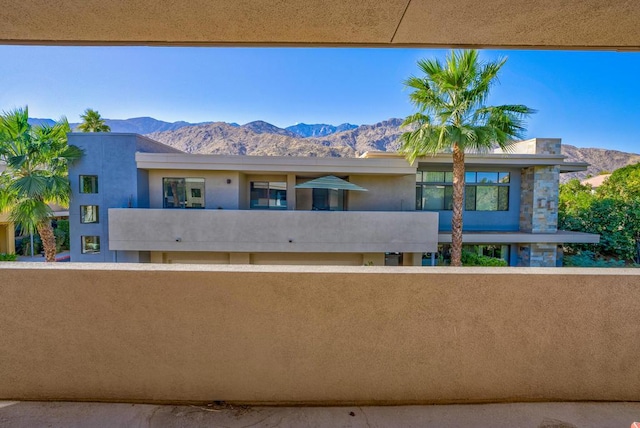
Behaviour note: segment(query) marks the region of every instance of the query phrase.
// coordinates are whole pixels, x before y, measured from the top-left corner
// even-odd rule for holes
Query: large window
[[[287,182],[282,182],[252,181],[250,184],[250,209],[287,209],[287,196],[286,198]]]
[[[80,183],[79,185],[80,189],[80,193],[91,193],[93,194],[98,193],[98,177],[95,175],[79,175]]]
[[[451,210],[453,193],[452,188],[453,175],[451,172],[435,171],[418,171],[416,178],[417,182],[416,191],[416,209],[428,211]]]
[[[509,190],[510,174],[507,172],[467,172],[465,176],[465,210],[470,211],[508,211],[509,207]]]
[[[205,206],[205,180],[202,178],[163,178],[163,208],[170,208],[195,209],[203,209]]]
[[[465,173],[465,211],[509,211],[509,188],[510,176],[509,172],[497,172],[471,171]],[[416,177],[416,209],[429,211],[452,210],[453,188],[453,176],[452,172],[434,171],[418,171]]]
[[[94,205],[80,205],[80,223],[99,223],[99,210],[98,206]]]

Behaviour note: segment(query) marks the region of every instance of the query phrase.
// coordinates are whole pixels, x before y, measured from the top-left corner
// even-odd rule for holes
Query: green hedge
[[[624,260],[620,260],[613,258],[604,259],[604,258],[598,257],[596,253],[591,251],[583,251],[572,255],[565,255],[563,258],[563,265],[567,267],[629,267]]]
[[[467,251],[462,251],[462,266],[494,266],[498,267],[503,266],[507,266],[507,262],[503,259],[490,257]]]
[[[0,253],[0,262],[5,261],[16,261],[17,259],[17,255],[13,253]]]

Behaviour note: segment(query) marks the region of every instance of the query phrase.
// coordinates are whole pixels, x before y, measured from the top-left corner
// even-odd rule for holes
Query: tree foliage
[[[600,244],[574,244],[567,246],[570,252],[578,253],[590,250],[596,257],[605,258],[612,257],[632,262],[640,263],[640,163],[615,170],[600,188],[594,190],[588,185],[582,185],[576,179],[560,186],[559,209],[559,225],[562,229],[600,234]]]
[[[511,105],[491,106],[485,105],[492,86],[496,83],[498,74],[506,59],[486,63],[479,60],[477,51],[473,50],[451,51],[443,64],[438,59],[418,60],[421,76],[412,76],[404,82],[411,91],[409,98],[418,111],[405,119],[403,125],[413,129],[401,135],[401,150],[411,163],[422,156],[451,151],[453,159],[453,188],[451,265],[461,266],[462,248],[462,219],[465,169],[464,152],[488,152],[496,145],[506,150],[510,142],[524,134],[524,118],[535,111],[523,105]]]
[[[67,178],[68,164],[82,156],[82,151],[76,147],[67,145],[67,134],[70,130],[69,124],[64,118],[52,126],[44,125],[32,127],[28,122],[28,108],[4,112],[0,117],[0,159],[5,165],[5,169],[0,175],[0,211],[8,211],[10,220],[20,227],[24,233],[39,233],[42,239],[47,261],[55,261],[55,239],[50,221],[52,213],[49,203],[67,205],[70,197],[70,187]]]
[[[106,125],[105,121],[98,112],[92,109],[87,108],[82,116],[81,114],[82,123],[77,128],[82,132],[110,132],[110,127]]]
[[[640,200],[640,164],[635,164],[633,165],[629,165],[614,171],[611,175],[597,190],[598,195],[602,197],[608,197],[627,201]]]

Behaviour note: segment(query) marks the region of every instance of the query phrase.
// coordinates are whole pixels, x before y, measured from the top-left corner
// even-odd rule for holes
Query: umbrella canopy
[[[364,188],[339,178],[332,175],[321,177],[294,186],[298,189],[329,189],[340,190],[363,191],[369,191]]]

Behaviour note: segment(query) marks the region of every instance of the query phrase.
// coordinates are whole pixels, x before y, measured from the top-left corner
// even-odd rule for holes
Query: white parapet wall
[[[580,400],[599,401],[640,401],[639,321],[637,307],[640,297],[640,270],[635,269],[314,267],[286,266],[214,266],[4,263],[0,269],[0,400],[71,400],[133,402],[208,402],[219,400],[250,403],[379,404]]]

